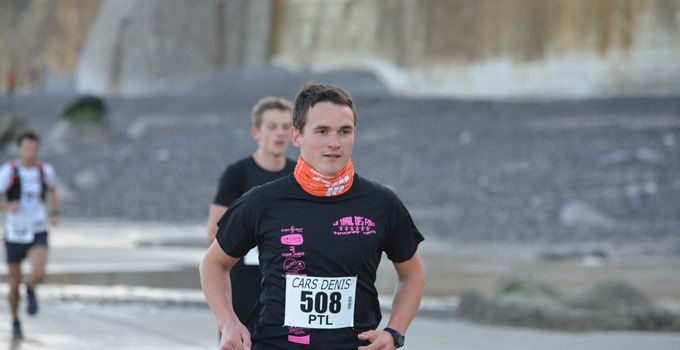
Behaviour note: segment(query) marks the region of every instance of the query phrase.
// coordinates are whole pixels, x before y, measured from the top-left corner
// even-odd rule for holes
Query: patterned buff
[[[352,186],[354,178],[354,167],[351,159],[338,175],[334,177],[325,176],[317,171],[299,156],[294,172],[294,176],[297,181],[306,192],[312,195],[320,197],[329,197],[341,195],[348,191]]]

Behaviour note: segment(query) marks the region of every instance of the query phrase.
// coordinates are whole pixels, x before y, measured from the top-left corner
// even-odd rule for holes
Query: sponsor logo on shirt
[[[371,219],[360,216],[349,216],[336,220],[333,224],[334,228],[333,235],[354,235],[358,234],[367,235],[371,235],[376,233],[375,228],[375,223]]]
[[[303,228],[292,225],[292,226],[280,229],[280,233],[284,235],[280,239],[281,244],[288,247],[288,250],[281,254],[284,259],[283,265],[284,275],[300,275],[305,276],[306,265],[304,261],[304,251],[297,251],[297,248],[300,248],[304,241]],[[304,329],[296,327],[288,327],[288,341],[292,343],[308,345],[310,342],[310,335]]]

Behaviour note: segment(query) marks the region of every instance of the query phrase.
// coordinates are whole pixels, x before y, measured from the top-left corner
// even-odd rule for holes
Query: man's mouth
[[[340,158],[341,158],[341,155],[337,154],[327,154],[325,155],[324,156],[324,157],[329,158],[335,159]]]

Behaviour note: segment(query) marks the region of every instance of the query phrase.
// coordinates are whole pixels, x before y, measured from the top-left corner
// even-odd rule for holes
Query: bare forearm
[[[407,279],[400,281],[397,287],[392,306],[392,312],[388,323],[388,327],[395,329],[404,334],[418,310],[424,292],[425,280],[425,272],[411,276]]]
[[[58,199],[56,189],[51,189],[49,192],[50,196],[49,194],[50,211],[55,214],[58,213]]]
[[[229,276],[229,269],[218,262],[210,259],[210,257],[206,255],[200,265],[200,275],[202,288],[207,301],[217,320],[218,324],[221,330],[228,322],[238,321],[233,309],[231,297],[231,284]]]

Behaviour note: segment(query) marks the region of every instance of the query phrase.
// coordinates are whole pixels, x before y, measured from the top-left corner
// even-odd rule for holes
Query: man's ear
[[[291,127],[291,141],[293,145],[297,148],[299,148],[301,147],[300,140],[301,135],[300,130],[294,127]]]
[[[259,127],[253,124],[251,128],[251,135],[255,141],[259,141]]]

